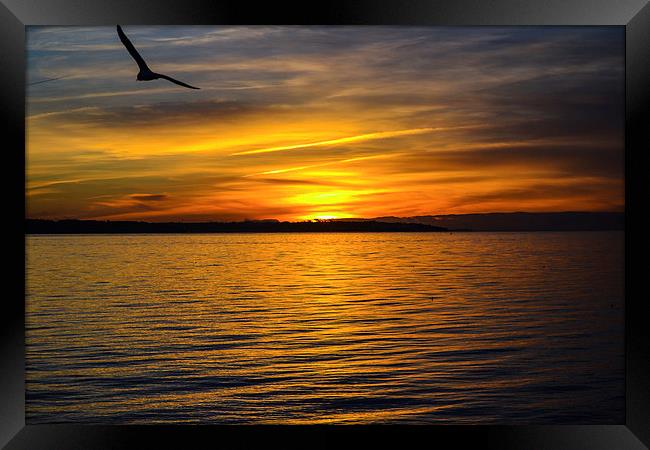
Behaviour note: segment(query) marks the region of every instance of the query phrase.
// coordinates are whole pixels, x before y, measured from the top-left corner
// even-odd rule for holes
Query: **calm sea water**
[[[543,232],[539,233],[402,233],[31,236],[27,237],[26,366],[26,414],[28,423],[62,422],[141,423],[187,422],[210,423],[622,423],[624,419],[623,277],[623,232]]]

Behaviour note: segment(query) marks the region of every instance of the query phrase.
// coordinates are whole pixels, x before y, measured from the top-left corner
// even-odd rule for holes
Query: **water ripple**
[[[577,424],[624,423],[623,296],[623,234],[619,232],[547,233],[401,233],[64,236],[31,236],[27,237],[26,360],[26,414],[28,423],[473,423],[572,423]]]

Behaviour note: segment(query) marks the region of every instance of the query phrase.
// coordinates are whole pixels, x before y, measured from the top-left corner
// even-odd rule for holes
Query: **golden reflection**
[[[530,386],[546,386],[544,401],[548,401],[560,373],[579,378],[595,373],[622,380],[622,233],[443,233],[352,233],[241,235],[125,236],[117,242],[112,236],[67,236],[27,238],[27,416],[38,420],[85,417],[129,423],[188,422],[217,423],[367,423],[396,420],[430,423],[437,421],[485,422],[528,420],[516,405],[501,401],[514,394],[536,401]],[[571,405],[593,413],[593,401],[609,401],[624,392],[617,383],[599,384],[599,390],[583,390],[580,382],[571,396]],[[474,405],[482,411],[498,409],[499,415],[464,415]],[[31,401],[41,393],[59,401]],[[555,411],[566,412],[566,402]]]

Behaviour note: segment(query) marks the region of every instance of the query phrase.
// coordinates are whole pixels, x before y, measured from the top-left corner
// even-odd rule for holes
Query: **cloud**
[[[420,129],[413,129],[390,131],[368,133],[360,135],[327,140],[302,144],[298,144],[286,146],[275,147],[232,153],[231,156],[246,155],[273,152],[305,148],[327,146],[331,146],[341,144],[347,144],[355,142],[359,142],[368,140],[383,139],[408,135],[427,133],[442,130],[433,128],[422,128]]]
[[[588,209],[622,204],[624,144],[624,32],[610,27],[341,27],[225,26],[126,27],[126,32],[154,68],[202,87],[195,93],[163,82],[135,83],[136,67],[110,27],[29,27],[27,35],[27,76],[29,81],[64,75],[68,78],[29,87],[27,94],[27,171],[30,215],[126,218],[295,218],[317,213],[353,216],[394,214],[407,215],[526,207]]]
[[[479,170],[490,170],[496,167],[508,168],[524,171],[534,171],[542,169],[558,175],[569,176],[586,176],[622,179],[624,167],[623,145],[600,145],[595,142],[581,145],[573,143],[552,145],[544,144],[532,146],[515,146],[504,148],[482,148],[478,145],[474,150],[434,152],[431,157],[434,164],[456,168],[475,168]]]
[[[497,211],[503,205],[518,205],[520,208],[510,206],[509,210],[550,211],[557,211],[576,203],[588,206],[592,209],[603,211],[623,210],[622,186],[618,184],[611,184],[580,180],[569,182],[528,184],[523,186],[511,188],[496,188],[487,192],[460,194],[450,199],[448,206],[451,209],[471,210],[478,207],[480,212]]]
[[[231,120],[248,114],[261,113],[273,107],[269,105],[232,101],[206,100],[199,100],[195,101],[173,102],[158,102],[154,103],[107,107],[93,107],[77,108],[67,111],[57,112],[58,115],[66,114],[64,120],[68,123],[74,123],[80,125],[90,125],[105,128],[129,128],[153,126],[177,125],[191,123],[200,120]],[[37,117],[50,116],[55,113],[45,113],[34,116]]]
[[[137,201],[143,201],[147,202],[150,201],[154,201],[156,202],[166,200],[170,198],[168,195],[164,194],[133,194],[129,195],[129,199],[130,198]]]

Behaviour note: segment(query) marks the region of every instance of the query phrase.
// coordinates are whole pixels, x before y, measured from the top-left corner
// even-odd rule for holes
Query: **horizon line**
[[[134,219],[128,220],[120,220],[96,218],[76,218],[72,217],[62,218],[51,218],[25,217],[25,221],[32,220],[38,220],[55,222],[62,221],[85,221],[108,222],[132,222],[158,224],[159,223],[234,223],[253,222],[276,221],[282,223],[326,222],[330,221],[353,220],[360,220],[369,221],[386,218],[406,219],[424,217],[435,217],[473,216],[506,215],[523,214],[534,215],[567,214],[625,214],[625,211],[587,211],[567,210],[565,211],[533,212],[529,211],[500,211],[477,213],[422,214],[406,216],[387,215],[368,217],[343,217],[321,218],[316,217],[308,219],[283,220],[275,218],[262,218],[258,219],[250,218],[246,218],[238,220],[224,220],[214,219],[194,221],[182,220],[152,221]]]

